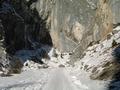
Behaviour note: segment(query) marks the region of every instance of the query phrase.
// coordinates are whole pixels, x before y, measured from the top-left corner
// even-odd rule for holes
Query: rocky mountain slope
[[[99,43],[101,44],[96,44],[92,46],[88,47],[88,48],[84,53],[84,57],[78,61],[76,62],[75,63],[75,68],[78,68],[86,71],[89,72],[91,79],[101,79],[99,80],[114,78],[114,74],[120,70],[119,68],[120,66],[119,59],[117,55],[119,54],[118,52],[119,48],[118,46],[120,42],[120,27],[118,27],[114,29],[112,33],[109,33],[108,38],[105,40],[101,42]],[[118,59],[115,58],[117,57]]]

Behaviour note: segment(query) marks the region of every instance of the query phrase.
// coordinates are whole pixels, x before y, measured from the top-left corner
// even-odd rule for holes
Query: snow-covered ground
[[[20,74],[16,74],[12,76],[8,77],[0,77],[0,90],[42,90],[43,85],[44,86],[48,79],[48,74],[49,76],[50,70],[48,69],[41,69],[39,70],[33,70],[25,71]]]
[[[75,90],[106,90],[109,83],[109,81],[95,80],[90,79],[90,73],[87,72],[79,68],[80,65],[77,64],[77,66],[73,67],[66,62],[69,62],[70,58],[70,55],[68,53],[64,53],[62,57],[61,56],[61,55],[58,51],[57,54],[58,52],[58,57],[56,58],[51,56],[51,61],[49,63],[50,66],[55,66],[53,67],[57,68],[61,65],[64,65],[65,73],[66,71],[68,75],[69,73],[68,78],[70,75],[70,78],[69,78],[73,85],[77,87],[76,88]],[[61,90],[70,90],[68,89],[62,89],[62,88],[61,86]],[[57,89],[53,89],[56,90],[60,90],[59,88]],[[51,85],[53,85],[52,83]],[[50,90],[52,90],[51,88]]]
[[[58,58],[54,57],[51,57],[51,61],[46,61],[46,62],[49,66],[50,67],[45,69],[39,68],[41,66],[37,64],[30,61],[31,62],[26,62],[30,65],[26,66],[24,66],[23,71],[21,74],[14,74],[13,76],[7,77],[0,77],[0,90],[47,90],[49,87],[49,90],[72,90],[73,87],[74,89],[75,90],[105,90],[102,88],[104,88],[106,84],[103,83],[106,83],[102,81],[98,81],[92,80],[90,79],[86,72],[73,68],[66,64],[66,60],[67,62],[69,59],[69,55],[67,54],[63,56],[63,59],[59,54]],[[67,66],[62,68],[65,68],[63,72],[62,69],[58,70],[62,67],[59,67],[60,65]],[[66,72],[67,74],[63,73]],[[68,78],[69,76],[69,80]]]
[[[83,90],[104,90],[104,82],[100,81],[91,80],[87,74],[87,73],[81,70],[82,71],[76,69],[69,66],[66,62],[70,60],[70,58],[69,54],[65,53],[61,59],[61,55],[58,51],[58,57],[53,57],[51,54],[51,61],[45,61],[49,66],[49,68],[42,69],[42,65],[37,64],[33,62],[29,61],[25,62],[29,65],[28,66],[24,66],[23,71],[21,74],[14,74],[13,76],[5,77],[0,77],[0,90],[47,90],[49,87],[49,90]],[[61,68],[60,65],[63,65]],[[97,84],[96,85],[96,86],[93,85]],[[43,60],[44,62],[44,59]],[[78,72],[79,71],[81,72]]]
[[[40,65],[31,61],[27,61],[25,62],[29,65],[23,67],[23,70],[21,74],[13,74],[13,76],[5,77],[0,77],[0,90],[46,90],[46,88],[51,88],[48,90],[52,90],[52,89],[54,86],[54,90],[69,90],[69,87],[74,88],[70,86],[72,85],[80,89],[75,89],[78,90],[106,90],[107,86],[108,88],[109,80],[103,81],[105,80],[92,80],[89,76],[96,72],[97,72],[96,75],[99,76],[101,72],[103,72],[106,67],[105,66],[106,62],[109,67],[109,64],[112,66],[112,65],[113,64],[108,62],[113,62],[113,58],[111,54],[114,48],[113,47],[113,42],[120,43],[120,27],[115,28],[111,34],[110,32],[109,38],[105,40],[100,42],[100,44],[97,44],[90,47],[85,51],[85,55],[82,59],[78,59],[78,61],[76,62],[74,67],[68,64],[67,61],[68,63],[70,59],[70,55],[67,53],[62,54],[56,50],[54,50],[54,48],[49,52],[50,60],[43,59],[43,61],[47,64],[41,65]],[[66,85],[65,87],[63,83],[63,82],[70,83],[68,84],[64,84]],[[59,68],[65,68],[64,69],[64,71],[61,71],[62,69],[59,70]],[[67,79],[67,74],[68,76],[70,80]],[[60,89],[60,86],[64,86],[62,88]],[[59,84],[58,85],[55,83],[59,82]],[[49,67],[45,66],[48,65]],[[59,86],[59,88],[56,87]],[[55,80],[54,78],[55,75]]]

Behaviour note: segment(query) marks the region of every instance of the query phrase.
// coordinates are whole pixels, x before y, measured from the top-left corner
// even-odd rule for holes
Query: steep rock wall
[[[114,20],[116,16],[113,15],[113,12],[116,7],[117,8],[119,7],[117,6],[114,8],[112,4],[115,2],[120,2],[116,0],[112,1],[113,0],[38,0],[37,2],[32,5],[31,4],[31,8],[36,8],[39,13],[39,15],[43,18],[47,17],[48,18],[47,22],[50,28],[50,32],[54,46],[54,47],[59,49],[62,52],[73,52],[72,58],[73,57],[80,57],[82,56],[82,52],[90,45],[97,43],[101,40],[104,40],[107,36],[108,33],[112,31],[113,20]],[[116,13],[115,11],[114,14]]]
[[[81,57],[83,53],[84,50],[89,46],[94,44],[95,43],[99,43],[100,40],[104,40],[107,36],[108,33],[112,31],[113,24],[115,24],[119,23],[119,7],[118,3],[120,3],[120,1],[118,0],[71,0],[20,0],[16,1],[12,0],[14,6],[17,13],[25,19],[24,23],[26,24],[25,26],[30,33],[40,28],[34,29],[30,29],[33,28],[35,23],[38,23],[38,27],[39,25],[41,27],[44,22],[47,29],[48,30],[49,30],[52,40],[54,47],[58,49],[62,52],[72,52],[72,56],[71,59],[73,59],[77,57]],[[32,37],[36,37],[39,41],[39,38],[43,37],[47,37],[47,34],[44,35],[44,33],[38,35],[38,32],[37,35],[30,36]],[[40,14],[39,15],[35,16],[34,16],[35,12]],[[43,30],[42,32],[44,32],[43,27],[39,30]],[[30,23],[30,20],[32,20],[34,21]],[[45,40],[42,41],[48,40],[47,39],[43,38],[41,39],[45,39]],[[45,21],[41,23],[41,20]],[[34,13],[34,10],[37,10],[37,12],[35,11]]]

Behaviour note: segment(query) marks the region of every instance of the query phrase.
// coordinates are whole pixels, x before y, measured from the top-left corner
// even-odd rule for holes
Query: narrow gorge
[[[120,33],[120,1],[118,0],[0,0],[0,90],[47,90],[49,87],[49,90],[102,90],[120,90],[120,79],[119,75],[120,69]],[[63,89],[59,87],[62,85]],[[58,89],[57,86],[56,81],[58,84]],[[64,82],[66,84],[60,84]],[[95,83],[97,87],[94,86]],[[40,77],[40,80],[37,79]],[[3,84],[8,83],[5,85]]]

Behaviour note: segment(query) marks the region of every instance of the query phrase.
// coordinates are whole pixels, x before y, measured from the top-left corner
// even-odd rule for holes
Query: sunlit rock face
[[[117,6],[114,8],[114,2],[120,2],[116,0],[113,1],[109,0],[38,0],[38,1],[32,4],[31,7],[32,8],[36,8],[39,13],[39,14],[43,20],[46,16],[47,17],[47,21],[46,19],[47,24],[50,28],[50,35],[51,35],[54,47],[58,48],[61,52],[70,52],[74,51],[76,53],[73,53],[72,57],[81,57],[83,52],[88,46],[105,39],[108,33],[112,31],[113,18],[114,20],[116,16],[116,14],[114,18],[113,12],[116,13],[114,10],[115,8],[119,8]]]

